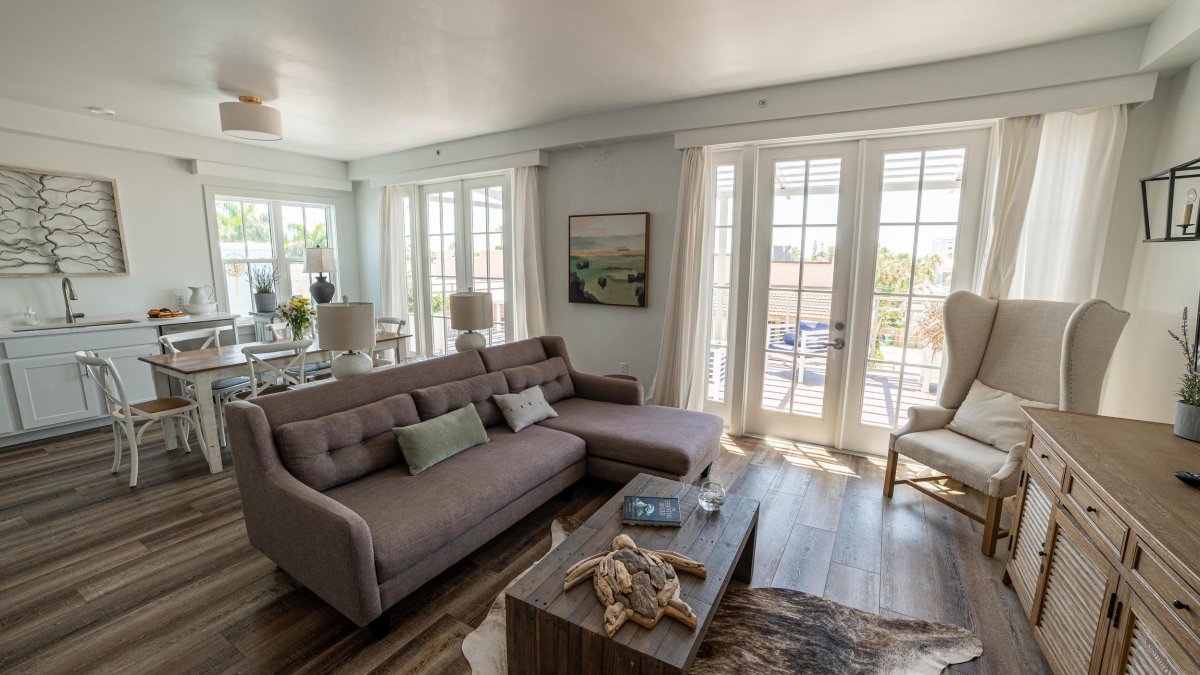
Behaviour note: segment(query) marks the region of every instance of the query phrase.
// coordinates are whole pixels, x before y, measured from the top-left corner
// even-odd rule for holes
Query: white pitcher
[[[204,285],[196,287],[188,287],[191,293],[186,304],[197,305],[202,305],[215,303],[215,291],[211,285]]]

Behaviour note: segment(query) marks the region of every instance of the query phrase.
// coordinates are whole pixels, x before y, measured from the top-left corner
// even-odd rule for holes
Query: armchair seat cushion
[[[560,400],[552,405],[559,417],[541,421],[537,425],[579,436],[586,442],[589,456],[645,467],[681,477],[695,475],[715,459],[719,451],[723,423],[720,417],[707,413],[657,406],[625,405],[576,397]]]
[[[1015,492],[1015,481],[994,481],[989,479],[1001,472],[1009,458],[1010,454],[945,428],[905,434],[897,438],[894,445],[895,451],[992,497],[1007,497]]]
[[[584,441],[566,434],[534,426],[515,434],[504,425],[487,428],[490,442],[460,452],[413,476],[404,465],[396,465],[327,491],[325,495],[344,505],[362,517],[370,530],[378,582],[383,583],[430,555],[517,499],[585,459]]]

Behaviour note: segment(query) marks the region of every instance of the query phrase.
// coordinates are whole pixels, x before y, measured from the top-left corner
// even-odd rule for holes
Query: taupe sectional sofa
[[[358,377],[229,404],[226,410],[236,473],[250,542],[287,572],[357,624],[366,626],[407,595],[587,474],[622,483],[643,472],[690,482],[705,472],[719,452],[722,421],[711,414],[645,405],[640,383],[576,372],[561,337],[543,337],[377,371]],[[435,417],[474,403],[491,439],[412,476],[407,470],[391,429]],[[539,385],[559,416],[513,434],[490,397]]]

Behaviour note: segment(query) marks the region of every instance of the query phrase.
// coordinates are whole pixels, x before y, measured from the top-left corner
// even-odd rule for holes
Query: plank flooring
[[[587,518],[618,488],[590,478],[578,483],[570,501],[552,500],[400,603],[387,636],[377,641],[290,579],[248,544],[232,469],[210,476],[200,453],[166,452],[160,437],[148,436],[142,451],[139,487],[130,490],[127,473],[109,474],[112,437],[104,429],[0,451],[0,672],[468,673],[461,649],[462,638],[481,622],[496,593],[549,548],[549,523],[559,514]],[[1003,555],[988,559],[978,552],[981,526],[903,486],[892,500],[882,499],[882,462],[809,446],[742,438],[726,440],[711,476],[735,493],[762,500],[753,585],[795,588],[882,615],[947,621],[966,626],[979,634],[986,648],[981,659],[951,668],[958,673],[1047,673],[1012,590],[1000,583]],[[946,493],[978,509],[978,497],[946,486]]]

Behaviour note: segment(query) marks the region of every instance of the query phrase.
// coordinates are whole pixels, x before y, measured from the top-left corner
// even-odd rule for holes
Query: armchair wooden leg
[[[1003,509],[1003,499],[995,497],[988,497],[982,544],[982,552],[988,556],[993,556],[998,538],[1001,517]]]
[[[898,452],[888,449],[887,460],[884,478],[884,496],[888,498],[892,498],[894,489],[898,460]]]

